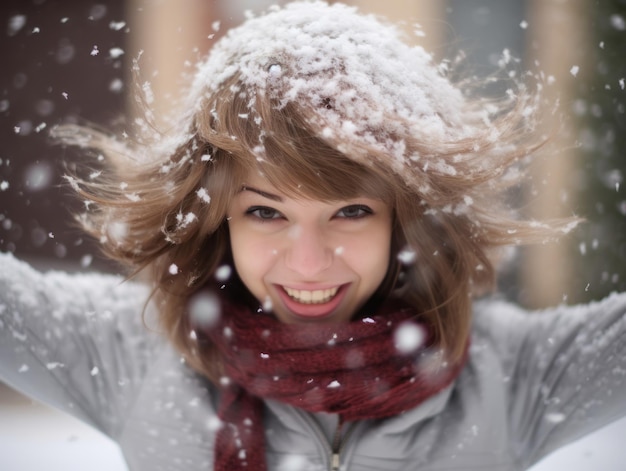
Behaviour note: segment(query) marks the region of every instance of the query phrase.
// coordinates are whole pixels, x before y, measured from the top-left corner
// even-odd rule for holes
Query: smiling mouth
[[[290,299],[302,304],[322,304],[330,302],[334,298],[340,287],[329,288],[331,289],[315,290],[301,290],[283,287]]]

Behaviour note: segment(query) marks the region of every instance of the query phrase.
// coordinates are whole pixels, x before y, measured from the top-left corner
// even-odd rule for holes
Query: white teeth
[[[335,296],[339,288],[335,287],[330,289],[318,290],[300,290],[284,287],[285,290],[290,297],[299,303],[308,304],[320,304],[328,302]]]

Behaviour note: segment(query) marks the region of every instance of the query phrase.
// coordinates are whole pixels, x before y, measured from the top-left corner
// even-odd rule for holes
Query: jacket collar
[[[448,402],[454,387],[455,381],[443,390],[426,400],[417,407],[393,417],[379,421],[379,433],[386,434],[398,433],[403,431],[420,422],[435,416],[443,410]],[[267,408],[285,427],[295,431],[302,431],[302,420],[300,414],[294,410],[294,407],[274,400],[266,400],[265,404]]]
[[[379,430],[379,434],[389,434],[400,433],[420,422],[431,418],[439,414],[446,407],[454,387],[455,381],[443,390],[429,398],[415,408],[385,420],[380,423]]]

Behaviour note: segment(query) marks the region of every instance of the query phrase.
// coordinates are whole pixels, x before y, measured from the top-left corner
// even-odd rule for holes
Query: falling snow
[[[213,294],[205,292],[199,292],[191,297],[188,306],[190,318],[193,323],[206,328],[214,325],[219,321],[221,314],[221,308],[219,300]]]
[[[27,19],[25,15],[15,15],[10,18],[7,30],[7,34],[10,36],[14,36],[25,26]]]
[[[425,334],[422,327],[413,323],[403,323],[394,332],[394,345],[399,352],[405,354],[409,354],[415,351],[423,345],[425,338]]]
[[[551,413],[547,413],[545,417],[548,422],[555,423],[560,423],[566,420],[566,415],[562,413],[557,412],[553,412]]]
[[[417,254],[416,251],[409,248],[406,248],[398,252],[397,259],[404,265],[410,265],[414,263],[417,258]]]
[[[218,267],[215,272],[215,277],[217,281],[224,282],[230,279],[230,278],[232,274],[232,267],[229,265],[223,265],[219,267]]]
[[[126,25],[126,23],[125,21],[121,21],[117,22],[113,21],[109,23],[109,28],[113,30],[118,31],[122,30]]]
[[[109,51],[109,55],[112,59],[116,59],[120,57],[125,54],[124,50],[118,47],[114,47],[116,48],[111,48]]]
[[[626,22],[623,16],[618,14],[612,14],[610,18],[611,25],[618,31],[622,31],[626,30]]]

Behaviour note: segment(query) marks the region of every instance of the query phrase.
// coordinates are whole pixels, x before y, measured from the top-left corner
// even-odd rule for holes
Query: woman
[[[222,38],[198,69],[182,114],[172,121],[171,133],[155,134],[146,121],[132,146],[86,128],[57,128],[57,138],[102,152],[110,160],[106,170],[87,181],[70,176],[71,185],[89,201],[80,219],[86,230],[100,239],[107,255],[126,264],[142,281],[119,284],[119,278],[94,275],[39,274],[9,256],[4,256],[0,376],[22,391],[87,421],[118,441],[131,469],[302,470],[343,469],[349,470],[524,469],[554,449],[626,413],[625,346],[619,340],[626,331],[626,295],[615,295],[599,303],[531,315],[501,301],[475,299],[493,286],[499,249],[524,243],[545,242],[575,227],[577,219],[544,223],[519,220],[494,203],[524,175],[519,171],[525,157],[543,143],[537,136],[540,96],[520,88],[499,102],[469,98],[422,49],[404,45],[395,28],[340,4],[296,2],[245,23]]]

